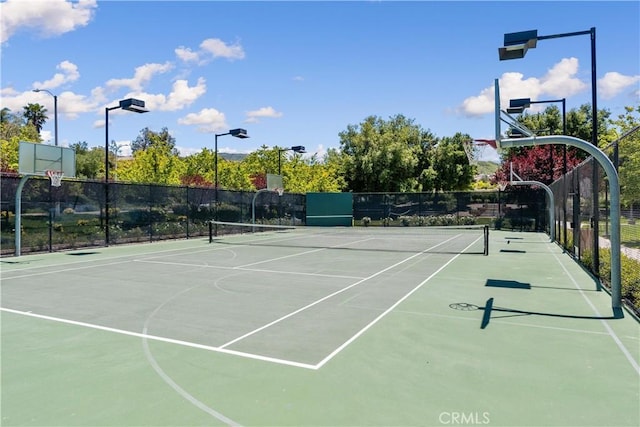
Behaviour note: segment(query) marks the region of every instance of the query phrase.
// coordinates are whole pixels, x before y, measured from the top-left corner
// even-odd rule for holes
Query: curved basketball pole
[[[21,179],[18,185],[15,196],[15,256],[18,257],[21,255],[21,197],[23,188],[28,179],[34,175],[25,174]]]
[[[550,136],[529,136],[522,138],[508,138],[499,140],[499,148],[504,149],[518,147],[545,145],[550,144],[572,146],[584,150],[594,158],[603,168],[609,182],[610,192],[610,207],[611,229],[610,237],[611,247],[611,287],[612,305],[614,309],[618,309],[622,306],[621,295],[621,267],[620,246],[621,242],[620,235],[620,193],[619,176],[613,164],[606,154],[597,147],[586,141],[573,137],[561,135],[554,135]],[[594,231],[598,233],[599,229]]]
[[[514,166],[510,165],[510,175],[511,173],[509,184],[515,186],[522,186],[526,185],[535,186],[540,186],[545,190],[547,195],[549,199],[549,216],[550,238],[551,242],[555,241],[555,207],[553,193],[550,187],[543,183],[538,181],[532,180],[524,180],[512,170]],[[514,176],[517,180],[513,180]]]

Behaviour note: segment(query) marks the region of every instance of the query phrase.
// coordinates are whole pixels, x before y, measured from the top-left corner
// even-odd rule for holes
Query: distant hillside
[[[495,173],[500,167],[501,166],[497,163],[492,162],[488,161],[478,161],[476,166],[477,172],[477,174],[486,175],[491,175]]]
[[[219,153],[220,157],[227,160],[232,161],[242,161],[247,155],[248,154],[242,153]]]

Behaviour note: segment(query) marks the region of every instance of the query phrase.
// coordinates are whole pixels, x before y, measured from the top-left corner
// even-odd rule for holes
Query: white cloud
[[[515,72],[504,73],[499,80],[501,104],[505,109],[510,99],[519,98],[530,98],[538,101],[541,97],[566,98],[588,89],[589,85],[575,77],[579,69],[579,64],[577,58],[565,58],[555,65],[541,78],[532,77],[524,79],[523,74]],[[482,90],[479,95],[466,98],[458,108],[458,112],[468,117],[477,117],[494,112],[494,89],[493,85]]]
[[[189,48],[180,47],[175,49],[175,52],[179,59],[180,59],[185,62],[198,62],[199,58],[199,57],[198,53],[194,52]]]
[[[94,12],[97,7],[97,0],[80,0],[76,2],[61,0],[33,0],[29,1],[21,0],[6,0],[0,4],[0,43],[4,44],[15,34],[23,29],[35,30],[43,37],[51,37],[66,33],[87,25],[93,17]]]
[[[630,76],[623,75],[617,72],[609,72],[604,75],[604,77],[598,80],[598,94],[605,99],[610,99],[621,93],[629,87],[638,84],[640,81],[640,75]],[[633,89],[631,89],[631,94],[637,98],[640,90],[637,86]]]
[[[172,91],[169,95],[164,110],[173,111],[181,109],[191,104],[200,97],[206,93],[206,82],[204,78],[199,78],[196,86],[189,87],[187,80],[178,80],[173,84]]]
[[[32,87],[35,89],[53,89],[58,87],[66,83],[76,81],[80,77],[80,73],[78,71],[78,67],[74,64],[68,61],[64,61],[58,64],[56,68],[62,72],[55,74],[52,78],[46,81],[42,82],[35,82]]]
[[[80,95],[70,91],[59,93],[58,98],[58,103],[59,113],[70,119],[74,119],[78,118],[80,114],[94,112],[100,105],[103,100],[103,98],[99,96],[91,96]]]
[[[176,146],[175,148],[177,149],[180,155],[185,157],[188,156],[196,154],[202,151],[202,148],[185,147],[181,146]]]
[[[126,87],[132,90],[141,90],[143,86],[151,80],[155,74],[165,73],[173,68],[173,65],[169,62],[163,63],[165,64],[149,63],[135,68],[134,77],[130,78],[116,79],[110,79],[106,84],[108,88],[115,89],[122,87]]]
[[[575,77],[578,71],[579,63],[577,58],[563,58],[560,62],[550,69],[544,77],[540,80],[541,85],[540,89],[541,93],[560,98],[566,98],[586,90],[590,86]]]
[[[200,48],[204,51],[210,53],[215,58],[220,57],[225,58],[232,60],[237,59],[242,59],[246,56],[242,47],[242,46],[237,43],[236,44],[228,45],[219,39],[206,39],[200,44]]]
[[[229,60],[237,60],[245,58],[245,53],[242,47],[239,43],[232,44],[228,44],[219,39],[209,38],[211,39],[206,39],[199,45],[200,49],[194,52],[191,48],[182,46],[174,50],[177,57],[183,61],[189,63],[197,63],[199,66],[205,64],[216,58],[225,58]]]
[[[197,113],[191,113],[182,118],[178,119],[178,124],[185,125],[194,125],[198,126],[198,131],[204,133],[213,133],[228,128],[228,127],[224,113],[212,108],[204,109]]]
[[[263,107],[256,110],[246,112],[247,120],[246,118],[245,123],[257,123],[260,118],[278,118],[283,116],[283,113],[276,111],[273,107],[269,106],[267,107]]]
[[[172,90],[168,95],[160,94],[153,94],[142,92],[131,92],[124,96],[125,99],[131,97],[144,100],[145,104],[145,108],[151,111],[175,111],[180,110],[190,105],[196,100],[206,93],[206,83],[204,78],[199,78],[196,86],[189,86],[188,80],[178,80],[173,83]]]

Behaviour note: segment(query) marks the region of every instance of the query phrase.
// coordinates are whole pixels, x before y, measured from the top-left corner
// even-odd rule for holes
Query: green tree
[[[156,143],[144,150],[140,150],[134,153],[133,160],[129,162],[121,161],[118,166],[118,179],[128,181],[140,183],[149,183],[179,185],[184,172],[184,163],[180,157],[172,150],[168,144]]]
[[[43,106],[39,104],[34,104],[30,103],[24,107],[23,117],[25,118],[26,122],[32,124],[37,130],[39,132],[41,131],[44,124],[48,119],[47,113],[47,109]]]
[[[408,119],[402,115],[397,115],[386,120],[371,115],[358,125],[349,125],[345,131],[339,133],[341,150],[345,156],[342,163],[342,173],[347,186],[350,190],[360,192],[386,192],[409,191],[418,187],[418,178],[416,172],[419,162],[418,158],[421,151],[422,140],[426,132],[412,120]]]
[[[469,161],[463,146],[464,142],[472,138],[468,135],[460,133],[456,133],[452,138],[447,137],[443,138],[429,151],[425,155],[430,158],[430,183],[434,191],[455,191],[468,190],[471,186],[475,172],[474,166],[469,164]]]
[[[101,171],[104,172],[104,150],[100,147],[92,147],[90,150],[86,141],[82,141],[70,145],[70,148],[74,149],[76,156],[76,175],[78,178],[93,179],[97,179],[99,176]]]
[[[215,157],[214,152],[215,151],[204,148],[204,149],[183,159],[184,165],[184,172],[181,178],[181,183],[184,185],[201,186],[213,186],[214,178]]]
[[[179,154],[175,148],[176,139],[170,135],[167,127],[163,127],[160,132],[151,131],[148,127],[141,130],[139,135],[131,144],[131,149],[133,154],[151,147],[156,144],[161,144],[166,147],[168,147],[175,155]]]
[[[0,111],[0,123],[3,123],[11,121],[13,117],[13,115],[10,109],[6,107],[3,107]]]
[[[24,122],[21,118],[11,113],[10,109],[2,108],[2,121],[0,121],[0,171],[7,172],[18,172],[19,148],[19,142],[22,141],[38,143],[42,141],[39,133],[33,124]]]
[[[621,188],[621,201],[623,205],[628,207],[633,210],[634,206],[640,202],[640,128],[640,105],[634,107],[625,107],[625,113],[618,116],[617,120],[612,120],[612,124],[616,127],[620,136],[627,135],[617,143],[619,151],[619,172]]]
[[[142,129],[139,135],[131,145],[133,156],[133,161],[122,161],[118,164],[117,179],[122,180],[143,183],[151,183],[179,185],[185,169],[185,165],[175,146],[175,139],[169,133],[166,127],[158,133],[147,128]],[[110,166],[114,166],[111,160],[115,158],[115,153],[110,153]]]

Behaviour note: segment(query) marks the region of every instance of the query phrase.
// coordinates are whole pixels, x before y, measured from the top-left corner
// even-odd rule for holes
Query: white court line
[[[324,248],[320,248],[312,250],[302,252],[288,255],[260,261],[243,265],[237,268],[244,268],[250,266],[266,263],[269,263],[275,261],[308,254],[326,250],[334,248],[337,248],[352,244],[359,243],[371,240],[376,238],[371,237],[365,239],[357,240],[352,242],[335,245]]]
[[[105,331],[135,337],[157,341],[221,353],[257,360],[285,365],[313,370],[317,369],[315,365],[308,364],[292,361],[265,356],[226,349],[174,339],[130,331],[114,328],[83,322],[76,321],[28,312],[2,307],[0,307],[0,311],[57,322],[67,324]]]
[[[271,322],[245,334],[220,346],[220,348],[224,348],[244,339],[259,332],[285,320],[322,302],[348,290],[367,281],[412,259],[425,253],[458,237],[458,234],[444,241],[400,261],[375,273],[352,284],[311,303],[304,306],[299,309],[294,311]]]
[[[424,280],[420,283],[391,306],[341,345],[316,365],[317,369],[319,369],[323,366],[374,325],[424,285],[462,254],[458,253]],[[478,238],[464,249],[462,253],[475,244],[481,238]]]
[[[190,403],[213,417],[229,426],[239,426],[241,425],[223,414],[208,406],[193,396],[179,385],[167,374],[164,371],[153,356],[149,347],[147,339],[143,339],[143,348],[146,357],[152,367],[161,378],[166,383],[177,393]]]
[[[167,265],[187,266],[205,268],[228,270],[234,270],[252,272],[268,273],[292,275],[296,275],[317,277],[330,278],[353,279],[355,280],[364,278],[360,276],[338,275],[316,273],[302,272],[284,271],[280,270],[258,269],[245,268],[240,266],[223,266],[195,264],[164,261],[151,261],[142,259],[144,260],[133,260],[134,262]]]
[[[600,321],[608,333],[629,362],[638,375],[640,375],[640,366],[610,326],[604,319],[600,319]],[[557,255],[557,254],[552,251],[550,245],[546,247],[550,251],[561,267],[569,277],[574,285],[587,303],[591,308],[597,317],[603,317],[595,306],[580,287],[576,280],[561,261]]]
[[[115,333],[130,336],[189,347],[256,360],[307,369],[316,371],[368,329],[376,323],[393,308],[424,284],[438,272],[460,255],[458,254],[408,294],[346,342],[321,362],[315,365],[232,350],[225,348],[235,342],[254,334],[325,300],[343,292],[391,269],[444,244],[458,237],[457,235],[448,239],[407,258],[351,285],[327,296],[298,310],[223,345],[216,347],[174,339],[130,331],[50,316],[29,312],[0,307],[0,311],[57,322]],[[468,246],[474,245],[475,241]],[[47,273],[36,273],[36,275]]]
[[[91,265],[85,266],[54,270],[50,270],[36,273],[31,273],[17,276],[7,277],[1,278],[0,281],[5,281],[15,279],[27,278],[36,276],[47,275],[79,270],[96,268],[106,266],[117,265],[132,262],[130,259],[121,261]]]
[[[112,256],[107,256],[106,258],[96,259],[88,259],[76,261],[58,263],[28,267],[17,269],[7,270],[7,273],[18,271],[26,271],[54,267],[95,262],[105,261],[123,258],[130,258],[133,256],[141,256],[157,254],[169,252],[182,251],[189,250],[193,248],[175,248],[149,252],[140,254],[132,254]],[[76,249],[80,251],[85,250],[95,250],[117,248],[122,248],[117,246],[112,246],[108,248],[102,247],[89,247],[82,249]],[[56,252],[58,253],[48,255],[54,255],[61,254],[73,256],[73,253],[68,253]],[[193,243],[197,243],[197,239],[193,239]],[[2,276],[2,272],[0,269],[0,276]],[[131,245],[123,245],[127,247]],[[45,253],[43,256],[48,256]]]

